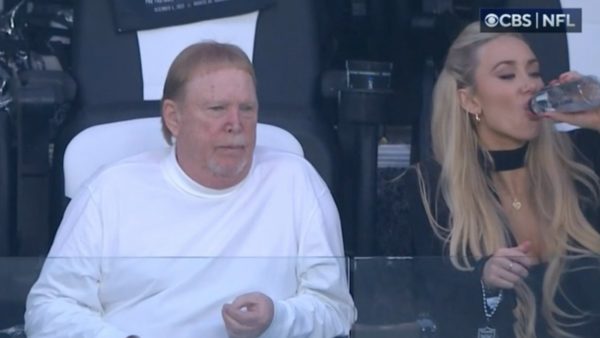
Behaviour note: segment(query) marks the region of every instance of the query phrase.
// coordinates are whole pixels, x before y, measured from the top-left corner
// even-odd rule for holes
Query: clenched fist
[[[223,305],[222,310],[222,315],[228,335],[232,338],[255,338],[261,335],[270,325],[273,319],[274,313],[274,305],[272,299],[260,292],[254,292],[239,296],[230,304]]]

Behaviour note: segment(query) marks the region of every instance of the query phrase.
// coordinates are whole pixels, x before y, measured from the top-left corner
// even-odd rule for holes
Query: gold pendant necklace
[[[522,204],[518,199],[513,197],[512,206],[515,210],[519,211],[521,209],[522,205]]]
[[[520,210],[523,206],[523,204],[519,198],[514,195],[510,193],[509,189],[507,189],[503,182],[498,182],[496,188],[496,193],[498,197],[502,202],[503,205],[506,200],[506,202],[510,201],[510,204],[512,208],[516,211],[520,211]]]

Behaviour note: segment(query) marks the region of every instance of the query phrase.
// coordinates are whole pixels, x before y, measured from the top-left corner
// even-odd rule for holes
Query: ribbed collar
[[[168,155],[162,160],[162,169],[168,181],[174,185],[179,189],[189,194],[200,197],[219,198],[227,196],[231,194],[241,186],[247,180],[245,179],[236,185],[225,189],[214,189],[201,185],[186,174],[177,161],[175,147],[174,145],[170,150]]]

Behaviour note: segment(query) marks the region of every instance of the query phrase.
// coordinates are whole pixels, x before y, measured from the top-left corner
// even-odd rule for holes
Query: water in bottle
[[[595,76],[584,76],[576,80],[556,85],[550,85],[543,88],[533,96],[530,102],[530,108],[533,113],[538,114],[545,112],[577,112],[600,107],[600,82]]]

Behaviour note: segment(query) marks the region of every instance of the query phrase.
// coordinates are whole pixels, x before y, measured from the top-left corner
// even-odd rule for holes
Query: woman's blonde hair
[[[474,72],[478,64],[478,51],[483,45],[500,36],[511,36],[523,40],[519,34],[509,33],[480,33],[479,22],[467,26],[450,47],[443,69],[434,87],[432,121],[431,128],[433,155],[442,168],[435,200],[441,196],[448,206],[450,213],[448,227],[441,226],[436,220],[425,180],[418,166],[417,171],[419,177],[421,196],[430,222],[437,236],[447,245],[453,266],[462,270],[472,270],[470,257],[479,259],[492,254],[497,250],[509,246],[508,222],[495,195],[491,177],[483,169],[479,156],[481,152],[486,163],[493,165],[489,152],[482,148],[471,117],[461,106],[458,97],[458,90],[463,88],[473,90],[475,86]],[[535,337],[535,314],[539,310],[548,323],[551,333],[557,337],[572,337],[564,330],[566,326],[561,319],[579,317],[559,309],[555,301],[561,275],[564,271],[569,258],[566,254],[587,255],[600,254],[600,236],[594,229],[582,212],[576,189],[577,181],[589,190],[594,199],[598,198],[598,177],[590,168],[574,161],[574,149],[567,135],[556,132],[551,121],[543,121],[540,135],[529,143],[526,158],[526,169],[530,179],[534,206],[547,228],[539,232],[542,247],[549,249],[542,258],[549,262],[543,281],[543,297],[541,309],[536,308],[532,292],[523,282],[516,284],[517,304],[514,313],[516,320],[513,330],[518,338]]]

